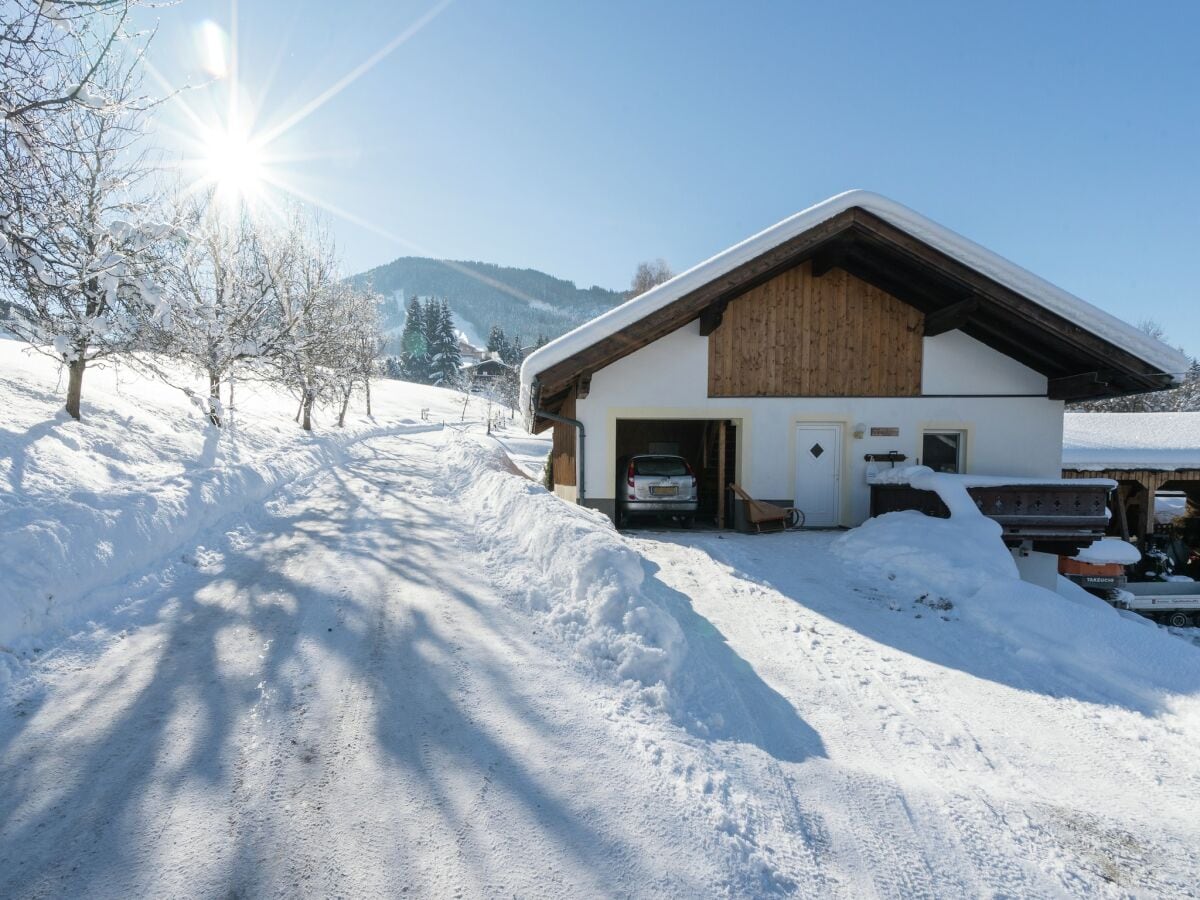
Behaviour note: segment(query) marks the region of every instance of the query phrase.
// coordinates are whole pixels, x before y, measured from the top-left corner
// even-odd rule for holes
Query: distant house
[[[462,370],[469,378],[473,390],[480,392],[487,390],[489,386],[507,375],[515,374],[515,367],[505,362],[495,353],[491,351],[484,351],[484,357],[480,362],[464,363]]]
[[[1200,412],[1172,413],[1070,413],[1065,416],[1062,463],[1064,478],[1110,478],[1119,484],[1111,499],[1112,516],[1110,530],[1126,539],[1143,540],[1155,530],[1155,495],[1161,491],[1183,494],[1192,509],[1200,509]]]
[[[622,483],[616,461],[636,452],[678,452],[689,458],[701,482],[701,502],[721,525],[741,525],[743,510],[724,488],[734,480],[756,498],[804,508],[809,526],[853,526],[871,514],[870,470],[899,460],[944,470],[1059,480],[1064,402],[1169,388],[1188,363],[1178,352],[951,231],[882,196],[855,190],[832,198],[757,234],[533,352],[522,365],[522,399],[533,430],[554,429],[553,474],[557,494],[612,515]]]
[[[458,341],[458,345],[460,356],[464,363],[476,363],[484,360],[487,356],[488,351],[473,345],[460,333]]]

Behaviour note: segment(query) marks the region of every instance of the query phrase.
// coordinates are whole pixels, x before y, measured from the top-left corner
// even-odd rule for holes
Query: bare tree
[[[304,430],[312,431],[314,407],[332,393],[336,385],[339,368],[345,364],[348,322],[345,315],[344,292],[348,289],[339,278],[335,249],[327,228],[315,214],[296,208],[291,214],[289,228],[277,243],[275,252],[278,287],[279,315],[288,335],[273,362],[278,379],[299,401],[298,417]]]
[[[338,320],[337,337],[332,362],[334,384],[341,400],[337,424],[342,428],[352,395],[361,387],[366,393],[368,410],[370,416],[370,381],[381,347],[379,320],[379,297],[373,292],[358,290],[342,281],[331,290],[328,301],[335,305]]]
[[[656,286],[670,280],[673,274],[667,262],[662,257],[655,260],[640,262],[631,281],[630,298],[638,296]]]
[[[11,307],[11,330],[38,350],[52,355],[69,368],[66,411],[79,420],[84,371],[91,362],[134,349],[145,318],[164,311],[152,279],[158,268],[157,246],[166,232],[158,207],[144,190],[148,167],[136,148],[144,130],[144,109],[136,101],[140,88],[138,67],[111,52],[86,70],[89,103],[71,102],[39,122],[36,142],[13,141],[7,131],[2,151],[5,174],[13,174],[0,201],[0,272]]]
[[[267,360],[278,354],[290,335],[277,300],[278,274],[271,257],[271,237],[262,221],[253,219],[244,207],[228,208],[210,193],[179,193],[173,207],[174,229],[163,279],[171,315],[155,331],[154,347],[189,366],[208,379],[207,413],[212,424],[220,426],[222,419],[220,384],[241,364]]]
[[[1160,322],[1152,318],[1144,318],[1138,322],[1137,328],[1152,338],[1161,341],[1166,341],[1166,334],[1165,329]]]

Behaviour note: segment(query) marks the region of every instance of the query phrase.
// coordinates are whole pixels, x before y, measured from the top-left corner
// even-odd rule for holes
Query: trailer
[[[1122,590],[1112,592],[1111,604],[1118,608],[1130,610],[1158,622],[1176,627],[1200,626],[1200,582],[1173,582],[1128,582]]]

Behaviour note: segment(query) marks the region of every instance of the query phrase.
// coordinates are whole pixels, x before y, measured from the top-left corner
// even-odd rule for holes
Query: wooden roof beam
[[[925,337],[932,337],[963,327],[980,306],[980,299],[975,296],[970,296],[965,299],[936,311],[925,314]]]
[[[1100,372],[1087,372],[1074,375],[1050,379],[1048,383],[1048,398],[1052,400],[1075,401],[1104,396],[1109,392],[1109,386],[1108,375]]]
[[[811,273],[814,278],[820,278],[835,268],[845,268],[846,251],[841,241],[834,240],[829,245],[820,248],[811,256]]]
[[[1115,366],[1140,381],[1152,380],[1155,373],[1152,366],[1131,353],[1038,304],[926,244],[917,238],[866,210],[857,207],[853,210],[856,229],[895,252],[937,270],[966,292],[976,292],[988,298],[990,303],[1008,310],[1078,351],[1096,358],[1106,358]]]
[[[712,334],[720,325],[723,319],[723,315],[729,303],[729,298],[718,301],[707,307],[702,311],[699,320],[699,329],[700,335],[706,337]]]

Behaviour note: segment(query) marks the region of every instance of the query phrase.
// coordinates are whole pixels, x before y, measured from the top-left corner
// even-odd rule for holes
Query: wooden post
[[[717,484],[718,488],[717,509],[717,524],[719,529],[725,529],[726,483],[725,485],[726,470],[726,422],[721,419],[718,429],[718,445],[717,458],[718,473]]]
[[[1129,542],[1130,538],[1130,533],[1128,524],[1126,504],[1127,504],[1127,488],[1123,485],[1118,485],[1115,494],[1115,509],[1121,536],[1124,541]]]
[[[1145,505],[1138,525],[1142,540],[1154,533],[1156,524],[1155,503],[1156,494],[1164,479],[1161,475],[1149,476],[1145,483],[1146,496]]]
[[[1130,531],[1139,544],[1144,544],[1146,537],[1153,528],[1147,525],[1153,521],[1153,491],[1140,477],[1130,493],[1135,502],[1132,519],[1130,523]]]

